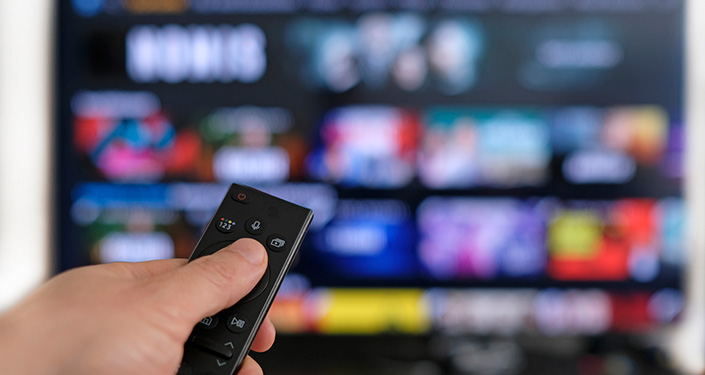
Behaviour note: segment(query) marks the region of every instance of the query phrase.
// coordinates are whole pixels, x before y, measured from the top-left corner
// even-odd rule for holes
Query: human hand
[[[193,328],[200,320],[234,304],[248,293],[264,274],[267,262],[266,251],[260,243],[252,239],[241,239],[213,255],[200,258],[190,263],[183,259],[175,259],[136,263],[114,263],[80,268],[58,275],[0,318],[0,360],[3,374],[87,375],[104,374],[174,375],[183,355],[183,346]],[[251,348],[256,351],[267,351],[274,342],[275,331],[271,321],[266,318]],[[262,370],[252,358],[247,357],[238,375],[262,375]]]

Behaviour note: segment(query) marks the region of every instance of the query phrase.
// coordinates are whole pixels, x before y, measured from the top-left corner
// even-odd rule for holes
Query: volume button
[[[200,337],[196,337],[192,342],[198,348],[225,359],[232,359],[232,351],[227,345],[221,345],[216,342],[206,339]]]

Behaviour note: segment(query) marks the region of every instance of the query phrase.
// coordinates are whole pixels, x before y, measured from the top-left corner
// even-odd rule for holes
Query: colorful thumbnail
[[[321,144],[309,157],[307,164],[310,175],[315,178],[345,186],[354,187],[358,186],[372,188],[399,188],[408,185],[415,175],[417,146],[421,128],[418,116],[413,112],[397,108],[381,106],[363,106],[361,107],[347,107],[333,110],[326,115],[320,130]]]
[[[253,185],[280,184],[292,180],[302,180],[305,176],[304,161],[309,151],[305,138],[292,131],[293,117],[287,109],[268,107],[219,108],[196,121],[199,125],[196,129],[175,127],[155,95],[145,92],[100,91],[79,93],[73,98],[74,126],[74,142],[79,153],[86,157],[88,165],[93,167],[104,180],[123,183],[150,183],[173,180],[238,182]]]
[[[411,210],[404,202],[392,200],[340,200],[334,218],[318,233],[311,234],[315,244],[316,253],[309,257],[309,266],[315,269],[318,276],[340,280],[357,281],[365,279],[372,280],[408,279],[415,277],[418,273],[419,266],[414,253],[415,239],[415,230]]]
[[[292,61],[298,66],[304,85],[316,91],[322,88],[334,92],[345,92],[357,87],[372,91],[383,91],[394,87],[409,92],[418,92],[429,87],[447,95],[454,95],[466,92],[474,86],[478,78],[477,70],[485,51],[485,38],[483,28],[479,22],[463,17],[448,17],[430,23],[422,17],[409,13],[396,14],[386,13],[375,13],[360,16],[355,22],[339,19],[319,19],[311,18],[294,21],[288,28],[288,44]]]
[[[493,280],[502,278],[531,277],[543,275],[546,261],[545,240],[545,229],[548,216],[542,206],[511,199],[480,199],[432,197],[428,199],[419,207],[417,217],[420,236],[418,247],[418,256],[428,273],[439,280],[457,280],[478,279]]]
[[[287,333],[312,333],[344,335],[397,334],[426,334],[434,332],[454,335],[465,334],[490,334],[511,335],[525,333],[549,335],[597,335],[607,332],[642,332],[676,321],[682,312],[684,301],[682,293],[674,289],[664,288],[646,292],[610,292],[597,289],[476,289],[472,290],[452,289],[337,289],[320,288],[300,290],[296,293],[279,293],[270,311],[270,316],[281,331]]]
[[[559,280],[588,281],[592,280],[611,281],[628,281],[649,282],[657,279],[663,267],[682,259],[683,243],[674,243],[675,238],[682,239],[685,219],[681,202],[670,200],[657,201],[652,199],[626,199],[612,202],[589,202],[581,201],[567,202],[551,209],[547,244],[550,256],[547,267],[547,274],[554,279]]]
[[[629,107],[594,108],[580,107],[560,109],[554,112],[552,124],[553,146],[556,153],[564,157],[562,168],[564,178],[569,182],[575,184],[623,184],[633,181],[639,170],[652,167],[661,167],[663,175],[667,177],[679,177],[682,172],[678,166],[682,157],[682,140],[677,131],[678,127],[669,128],[669,119],[663,108],[652,106],[633,106]]]
[[[544,113],[536,111],[503,110],[443,109],[432,109],[426,113],[424,134],[419,157],[419,175],[422,182],[427,186],[434,189],[465,188],[480,186],[506,187],[525,186],[535,186],[546,182],[549,177],[549,165],[552,155],[551,151],[549,127]]]

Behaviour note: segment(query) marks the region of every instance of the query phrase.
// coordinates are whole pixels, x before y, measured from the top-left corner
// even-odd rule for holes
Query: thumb
[[[249,293],[261,278],[266,270],[267,258],[266,250],[258,241],[248,238],[242,238],[213,254],[199,258],[176,270],[167,277],[167,294],[176,308],[191,322],[195,322],[203,318],[233,305]]]

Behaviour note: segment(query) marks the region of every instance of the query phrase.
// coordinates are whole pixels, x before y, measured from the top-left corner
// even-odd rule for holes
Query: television
[[[511,350],[518,337],[540,337],[552,346],[565,337],[622,337],[654,331],[677,322],[684,308],[685,232],[684,175],[684,5],[682,1],[624,0],[261,0],[74,0],[59,2],[56,40],[55,213],[57,271],[95,263],[188,257],[231,182],[249,185],[312,209],[316,216],[294,267],[286,279],[270,313],[286,346],[303,342],[324,352],[387,342],[376,351],[400,350],[395,343],[437,348],[465,337],[500,338],[495,341],[470,342],[475,354]],[[532,359],[520,365],[534,370]]]

